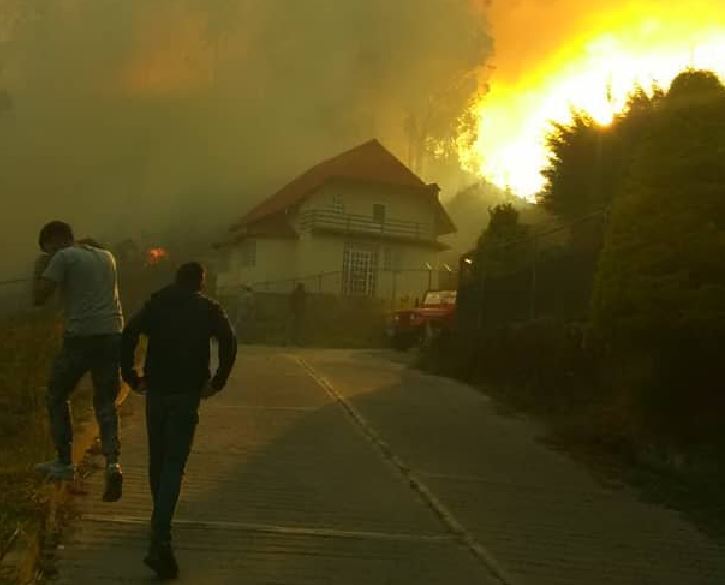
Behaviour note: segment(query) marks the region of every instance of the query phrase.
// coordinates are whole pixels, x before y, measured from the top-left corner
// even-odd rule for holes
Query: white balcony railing
[[[300,225],[303,230],[318,230],[349,234],[368,235],[375,235],[386,238],[434,241],[438,238],[433,224],[403,220],[387,219],[383,221],[377,221],[371,216],[348,214],[342,214],[333,210],[308,210],[301,213],[300,218]]]

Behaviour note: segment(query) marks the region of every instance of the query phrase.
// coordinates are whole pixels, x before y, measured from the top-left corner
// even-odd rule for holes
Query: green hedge
[[[17,523],[38,520],[39,509],[33,500],[37,481],[31,472],[32,464],[48,456],[49,448],[47,417],[45,409],[44,393],[51,361],[57,349],[61,334],[60,324],[54,317],[46,312],[30,312],[0,321],[0,543],[4,543],[15,528]]]
[[[720,441],[725,423],[725,365],[723,345],[725,338],[725,198],[723,189],[725,185],[725,88],[713,74],[689,71],[679,77],[659,104],[632,163],[629,176],[615,196],[594,291],[592,321],[596,338],[606,356],[605,371],[611,372],[610,388],[629,409],[644,440],[664,442],[688,449]]]

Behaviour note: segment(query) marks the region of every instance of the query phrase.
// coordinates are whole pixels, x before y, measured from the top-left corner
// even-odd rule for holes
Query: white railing
[[[404,220],[388,219],[377,221],[371,216],[348,214],[342,214],[332,210],[308,210],[301,213],[300,218],[300,225],[303,230],[322,230],[353,234],[376,235],[383,237],[430,241],[437,239],[433,223],[424,223]]]

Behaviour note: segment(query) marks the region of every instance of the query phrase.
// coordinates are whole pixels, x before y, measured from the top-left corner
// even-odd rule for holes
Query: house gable
[[[235,232],[251,226],[274,216],[278,216],[299,205],[330,182],[342,180],[365,184],[392,186],[424,198],[431,202],[436,211],[436,222],[439,234],[451,233],[456,229],[438,199],[438,185],[427,185],[376,140],[372,140],[321,163],[313,167],[289,183],[276,193],[255,207],[230,229]]]

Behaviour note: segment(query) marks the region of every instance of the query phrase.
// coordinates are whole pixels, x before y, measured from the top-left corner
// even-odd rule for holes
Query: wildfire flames
[[[553,121],[564,122],[570,120],[572,109],[586,112],[603,125],[610,124],[615,115],[623,110],[628,96],[638,84],[649,91],[655,83],[665,89],[678,73],[688,68],[708,69],[725,76],[725,11],[720,0],[696,1],[667,0],[667,2],[631,2],[590,19],[586,30],[574,34],[563,46],[536,57],[536,64],[511,75],[505,63],[515,62],[514,46],[506,48],[509,54],[496,53],[504,63],[500,68],[494,68],[490,81],[491,91],[475,106],[479,124],[479,138],[472,152],[461,153],[481,174],[502,188],[511,188],[515,193],[530,198],[542,189],[543,181],[540,172],[547,162],[545,139]]]
[[[156,265],[168,258],[168,253],[166,249],[162,247],[155,247],[147,250],[146,255],[146,264],[150,266]]]

